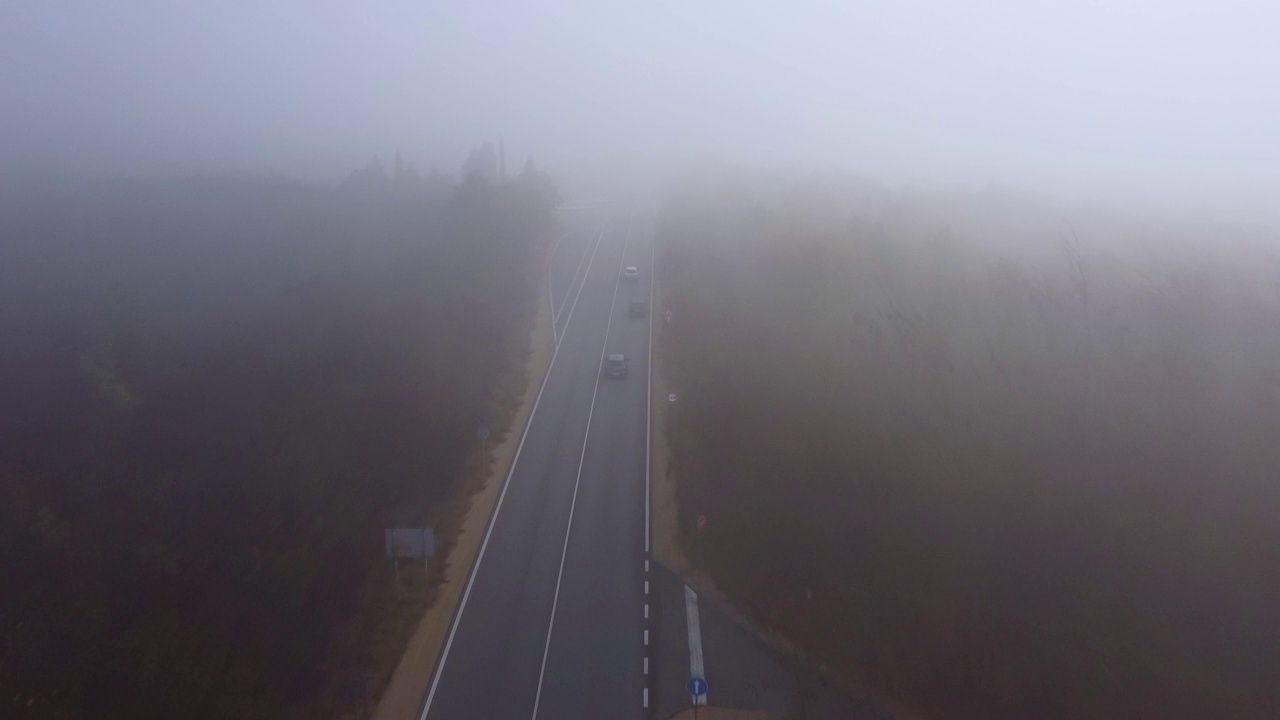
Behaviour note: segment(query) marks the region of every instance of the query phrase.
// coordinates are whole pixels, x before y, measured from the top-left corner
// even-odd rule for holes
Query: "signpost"
[[[393,561],[397,600],[400,600],[400,586],[398,572],[398,559],[402,557],[411,558],[423,558],[424,574],[429,570],[428,564],[429,558],[434,556],[436,549],[436,541],[433,529],[429,528],[390,528],[385,530],[384,537],[386,553]]]
[[[694,717],[696,720],[697,716],[699,703],[698,699],[706,695],[708,688],[708,684],[706,680],[700,677],[691,677],[686,683],[686,689],[693,699]]]
[[[707,519],[704,514],[697,517],[696,527],[698,536],[696,541],[698,558],[697,559],[699,570],[704,569],[703,554],[703,547],[705,543],[702,534],[706,526]]]

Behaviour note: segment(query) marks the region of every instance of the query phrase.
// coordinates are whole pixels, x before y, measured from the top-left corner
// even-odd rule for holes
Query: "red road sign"
[[[702,531],[705,527],[706,523],[706,515],[700,515],[697,520],[697,527],[698,531]]]

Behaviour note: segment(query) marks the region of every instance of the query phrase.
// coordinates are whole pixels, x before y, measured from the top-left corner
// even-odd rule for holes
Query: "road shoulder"
[[[531,330],[531,353],[526,365],[526,381],[519,405],[504,432],[502,441],[490,451],[488,469],[479,482],[471,481],[459,483],[457,502],[465,506],[456,543],[445,558],[445,579],[433,591],[433,600],[425,610],[373,715],[374,720],[406,720],[416,718],[460,598],[465,587],[504,480],[512,464],[524,426],[528,422],[541,380],[548,372],[553,350],[550,308],[538,301],[537,317]]]

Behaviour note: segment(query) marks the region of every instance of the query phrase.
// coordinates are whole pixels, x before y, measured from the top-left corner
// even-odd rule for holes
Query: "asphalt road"
[[[420,717],[447,720],[459,718],[647,718],[645,587],[648,320],[628,317],[631,297],[649,298],[652,225],[617,213],[576,218],[569,234],[558,243],[550,263],[548,302],[552,308],[558,345],[518,453],[428,691]],[[631,376],[624,380],[601,379],[601,362],[605,352],[629,355]],[[623,264],[640,267],[640,284],[619,282]]]

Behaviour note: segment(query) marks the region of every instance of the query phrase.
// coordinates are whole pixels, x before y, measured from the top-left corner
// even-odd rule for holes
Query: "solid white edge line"
[[[609,332],[616,304],[616,300],[621,280],[626,247],[630,234],[630,223],[627,234],[624,238],[621,261],[618,269],[595,380],[591,402],[589,409],[578,471],[576,476],[558,574],[541,666],[532,717],[536,720],[554,623],[563,574],[573,522],[574,511],[588,444],[594,408],[609,342]],[[585,274],[581,285],[586,283]]]
[[[563,313],[564,306],[567,301],[568,296],[573,290],[574,284],[579,282],[579,274],[581,274],[583,283],[588,274],[583,273],[582,262],[582,258],[586,257],[585,250],[583,255],[575,269],[574,274],[564,296],[561,300],[557,314],[557,317]],[[597,244],[599,243],[609,223],[609,219],[607,217],[602,223],[597,235]],[[561,336],[564,336],[562,331]]]
[[[547,279],[549,310],[551,314],[552,324],[551,328],[553,332],[553,343],[558,343],[559,339],[556,326],[556,311],[554,299],[554,293],[552,273],[556,251],[561,243],[570,233],[566,232],[560,235],[554,243],[548,257],[546,273]]]
[[[649,308],[647,384],[646,427],[645,492],[645,552],[647,556],[651,551],[650,506],[651,464],[652,399],[653,341],[654,289],[656,270],[656,225],[651,236],[650,289]],[[648,560],[646,560],[646,573],[648,570]]]
[[[568,296],[573,292],[574,283],[578,283],[578,295],[575,295],[575,304],[578,297],[589,273],[590,263],[588,263],[587,272],[582,272],[582,261],[587,257],[585,251],[575,271],[573,276],[564,296],[561,301],[559,310],[553,313],[553,328],[556,324],[560,316],[563,313],[564,305],[568,300]],[[602,225],[597,237],[596,246],[597,248],[607,226],[608,222],[607,217]],[[568,323],[568,318],[565,319],[565,330],[561,330],[558,338],[563,339]],[[579,273],[582,273],[581,282],[578,282]],[[572,313],[572,305],[570,308],[570,318]],[[591,258],[594,259],[594,250]]]
[[[418,720],[426,720],[429,712],[455,636],[477,574],[499,514],[526,439],[535,416],[539,403],[551,374],[558,354],[558,343],[553,350],[553,354],[525,426],[498,499],[492,514],[478,554],[472,566],[464,592],[453,620],[445,646],[436,665],[431,685]],[[577,303],[576,296],[565,325],[567,329]],[[603,233],[603,228],[591,256],[592,264]]]
[[[556,252],[561,242],[569,236],[571,232],[567,231],[562,233],[553,244],[550,255],[550,258],[554,258]]]
[[[585,284],[586,278],[594,261],[595,256],[604,233],[605,226],[603,224],[599,234],[589,261],[587,267],[587,273],[584,273],[582,281],[578,286],[578,290],[573,302],[570,306],[568,315],[565,320],[565,327],[560,336],[563,339],[573,315]]]

